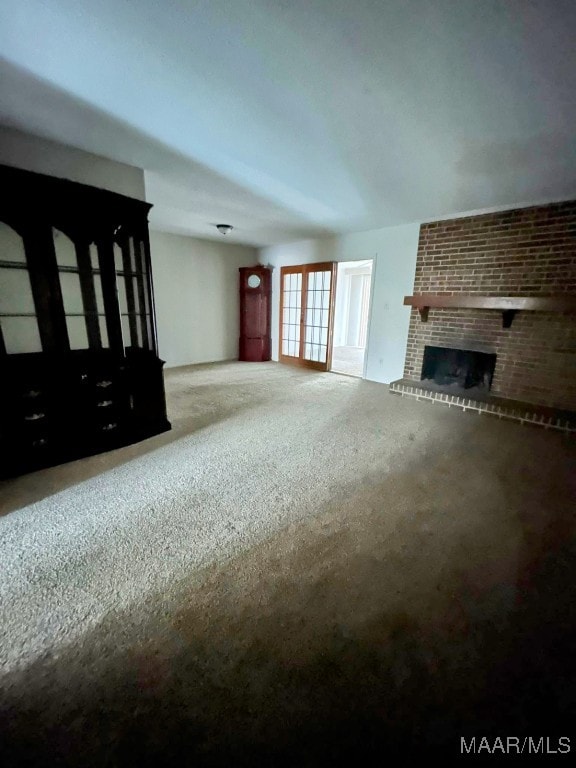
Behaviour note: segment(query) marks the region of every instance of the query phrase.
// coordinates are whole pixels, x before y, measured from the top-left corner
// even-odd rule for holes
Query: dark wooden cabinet
[[[88,186],[0,165],[0,178],[4,192],[0,206],[0,446],[2,457],[0,475],[8,476],[126,445],[170,429],[166,414],[162,362],[158,357],[147,219],[150,204]]]
[[[261,266],[249,268],[240,268],[240,325],[239,360],[253,362],[267,361],[271,359],[271,269]]]

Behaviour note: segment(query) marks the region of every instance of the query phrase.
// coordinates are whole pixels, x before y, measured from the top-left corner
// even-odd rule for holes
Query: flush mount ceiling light
[[[232,231],[233,227],[232,225],[226,224],[215,224],[216,227],[219,232],[224,235],[228,234]]]

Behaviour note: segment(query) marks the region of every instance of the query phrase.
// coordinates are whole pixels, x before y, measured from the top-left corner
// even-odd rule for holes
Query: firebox
[[[489,391],[491,386],[496,360],[496,354],[485,353],[471,350],[430,346],[425,346],[421,380],[432,380],[440,386],[447,386],[454,385],[466,389],[474,387]]]

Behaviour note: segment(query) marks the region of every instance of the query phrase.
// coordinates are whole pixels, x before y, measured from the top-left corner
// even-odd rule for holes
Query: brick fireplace
[[[425,224],[421,226],[414,287],[414,295],[497,297],[564,297],[569,302],[576,293],[576,201],[572,201]],[[492,309],[431,307],[425,316],[412,308],[403,382],[421,381],[425,347],[479,350],[496,356],[491,392],[494,397],[543,407],[545,411],[576,412],[576,314],[571,311],[520,311],[513,315],[510,327],[503,327],[503,312]]]

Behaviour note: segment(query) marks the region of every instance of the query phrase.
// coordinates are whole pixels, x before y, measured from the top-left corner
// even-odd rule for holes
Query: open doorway
[[[358,377],[363,377],[366,345],[367,340],[373,260],[362,260],[364,261],[338,262],[333,339],[332,371]]]

